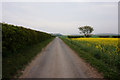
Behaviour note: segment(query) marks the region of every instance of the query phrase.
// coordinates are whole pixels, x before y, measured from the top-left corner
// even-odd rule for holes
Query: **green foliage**
[[[3,38],[2,44],[3,42],[2,46],[3,52],[3,57],[6,57],[12,54],[19,52],[19,50],[23,49],[25,46],[28,46],[39,43],[52,37],[51,35],[46,33],[33,30],[29,29],[28,29],[21,27],[16,26],[3,23],[1,23],[2,25],[2,40]]]
[[[2,24],[2,57],[3,55],[2,66],[3,67],[2,76],[4,78],[13,78],[17,73],[18,75],[19,70],[23,69],[33,58],[34,57],[40,52],[42,48],[46,46],[54,37],[49,34],[46,33],[33,30],[21,27],[8,24],[5,23],[0,23],[0,25]]]
[[[79,33],[83,33],[85,37],[89,37],[90,33],[91,33],[95,30],[90,26],[85,26],[77,28],[82,32]]]
[[[31,63],[31,61],[42,49],[43,48],[50,42],[53,38],[46,40],[41,43],[40,43],[30,46],[25,47],[24,49],[13,55],[11,55],[7,57],[3,58],[2,65],[3,66],[2,71],[2,78],[10,78],[19,77],[20,75],[18,74],[21,74],[21,71],[24,70],[24,69],[27,65],[30,61]]]
[[[86,46],[87,42],[83,41],[84,42],[80,41],[82,42],[77,42],[73,40],[62,38],[63,41],[67,44],[74,50],[78,53],[79,56],[80,54],[80,58],[81,57],[91,64],[91,65],[97,69],[98,69],[98,71],[103,73],[104,77],[105,78],[112,80],[119,80],[120,78],[120,59],[119,56],[120,58],[119,54],[118,57],[115,58],[114,56],[110,57],[106,54],[106,55],[102,52],[101,52],[97,49],[96,48],[91,46],[91,47]],[[94,45],[94,44],[95,43],[91,44]],[[103,54],[104,56],[101,55]]]
[[[83,38],[85,36],[83,35],[79,36],[75,35],[70,35],[66,37],[71,38]]]

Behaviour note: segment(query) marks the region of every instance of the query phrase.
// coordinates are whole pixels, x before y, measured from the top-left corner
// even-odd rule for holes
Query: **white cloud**
[[[79,34],[77,25],[83,26],[86,25],[90,25],[94,27],[95,29],[94,33],[104,33],[106,32],[117,33],[118,29],[117,23],[118,24],[117,20],[118,15],[117,8],[117,3],[111,3],[107,2],[103,3],[104,2],[98,3],[100,2],[88,3],[36,3],[30,2],[32,3],[27,2],[21,3],[18,2],[14,3],[5,2],[4,4],[3,2],[3,21],[10,23],[15,23],[13,24],[21,25],[21,24],[27,27],[29,26],[31,28],[44,31],[51,32],[57,32],[65,34]]]

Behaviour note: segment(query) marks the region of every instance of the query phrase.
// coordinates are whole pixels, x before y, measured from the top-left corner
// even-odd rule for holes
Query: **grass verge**
[[[46,40],[38,44],[32,46],[28,46],[22,50],[20,52],[13,55],[11,55],[7,57],[3,58],[2,64],[3,68],[2,67],[3,71],[2,74],[2,78],[13,78],[15,75],[17,77],[21,75],[19,72],[24,69],[26,65],[30,62],[31,62],[31,61],[42,49],[43,48],[51,41],[54,39],[52,38],[47,40]]]
[[[75,43],[70,41],[71,40],[64,39],[66,38],[61,38],[69,47],[70,45],[70,49],[71,48],[78,53],[79,56],[85,60],[87,61],[85,62],[87,62],[92,66],[98,70],[98,72],[99,72],[103,73],[104,77],[105,78],[109,80],[119,80],[120,78],[119,73],[118,72],[120,71],[115,71],[115,70],[109,67],[109,65],[105,64],[102,60],[95,58],[92,54],[91,56],[92,52],[91,54],[92,50],[93,49],[89,50],[90,49],[87,50],[82,48],[82,45],[76,46],[79,45]]]

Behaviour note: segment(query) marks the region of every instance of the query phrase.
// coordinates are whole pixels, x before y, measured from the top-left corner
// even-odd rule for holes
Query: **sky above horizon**
[[[5,22],[17,25],[21,25],[25,27],[33,29],[42,31],[47,32],[59,33],[67,35],[72,34],[79,34],[79,32],[78,27],[88,25],[93,27],[94,29],[94,34],[101,33],[113,33],[117,34],[118,32],[118,3],[116,2],[3,2],[2,5],[2,22]]]

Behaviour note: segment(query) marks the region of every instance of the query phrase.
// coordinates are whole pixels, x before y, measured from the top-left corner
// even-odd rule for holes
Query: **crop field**
[[[98,71],[103,73],[105,78],[109,78],[114,79],[118,76],[120,75],[120,53],[119,38],[67,38],[63,39],[65,43],[66,43],[72,48],[79,53],[79,55],[85,59],[86,59],[86,61],[90,63],[90,64],[98,69]]]
[[[118,55],[120,55],[118,53],[120,50],[118,46],[118,38],[77,38],[79,39],[72,38],[72,40],[79,44],[82,44],[88,48],[92,48],[97,50],[99,53],[92,54],[98,59],[100,59],[111,66],[117,66],[118,62],[118,57],[119,59]]]

